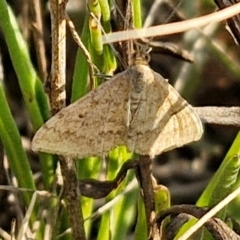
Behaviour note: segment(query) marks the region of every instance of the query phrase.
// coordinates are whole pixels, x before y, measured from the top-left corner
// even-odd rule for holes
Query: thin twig
[[[154,220],[155,216],[155,208],[154,197],[152,180],[151,173],[151,169],[152,163],[151,159],[147,156],[140,156],[139,159],[139,165],[137,173],[137,176],[141,190],[142,195],[145,208],[146,220],[147,228],[147,232],[149,239],[154,239],[155,235],[155,226],[152,225],[152,221]]]
[[[106,212],[108,211],[114,206],[128,193],[133,191],[137,189],[138,185],[136,178],[134,178],[124,189],[121,193],[115,196],[112,200],[108,202],[98,209],[91,215],[90,216],[85,218],[84,221],[94,220],[95,219],[101,216]],[[71,229],[72,228],[69,228],[62,233],[56,237],[57,239],[62,237],[72,232]]]
[[[66,12],[65,11],[65,16],[67,23],[68,26],[71,32],[73,38],[82,51],[85,56],[87,61],[89,65],[90,71],[89,70],[90,78],[90,79],[94,80],[93,79],[96,71],[97,72],[98,72],[98,68],[93,64],[91,57],[87,49],[81,40],[77,32],[73,23]]]
[[[161,36],[178,33],[187,31],[188,30],[196,28],[200,28],[212,23],[214,23],[222,21],[232,17],[240,13],[240,3],[239,3],[217,12],[200,17],[192,19],[179,22],[166,24],[147,28],[143,29],[139,29],[124,31],[117,32],[108,34],[103,36],[103,44],[110,43],[121,41],[125,41],[130,39],[149,38],[147,37]]]
[[[37,193],[35,191],[32,196],[31,202],[29,206],[28,205],[28,209],[23,220],[17,237],[17,240],[21,240],[24,239],[24,236],[26,232],[29,225],[30,218],[34,207],[36,202],[37,197]]]
[[[109,180],[101,181],[94,179],[85,179],[79,180],[79,184],[80,190],[82,195],[87,197],[96,199],[105,197],[112,191],[118,187],[120,183],[124,180],[128,170],[132,168],[136,168],[138,164],[138,160],[132,160],[130,159],[124,163],[116,176],[113,180]]]
[[[65,11],[65,7],[68,0],[58,1],[50,0],[51,19],[52,39],[52,58],[50,91],[49,95],[52,112],[54,114],[56,113],[65,106],[66,93],[65,92],[65,84],[66,62],[66,28]]]
[[[227,22],[228,28],[227,28],[230,32],[236,43],[237,44],[239,45],[240,43],[240,15],[237,15],[232,18],[228,19]],[[222,9],[235,4],[240,1],[237,0],[215,0],[215,2],[221,10]]]
[[[11,237],[11,235],[10,235],[5,231],[1,228],[0,229],[0,236],[1,236],[6,240],[12,240]]]
[[[176,205],[160,212],[157,217],[156,219],[158,223],[159,227],[161,227],[163,223],[163,220],[167,217],[173,216],[174,217],[170,224],[164,229],[164,239],[173,239],[181,227],[185,223],[194,217],[198,219],[202,218],[208,211],[209,210],[193,205],[182,204],[180,205]],[[204,226],[211,234],[213,238],[213,239],[224,240],[232,239],[236,240],[240,240],[240,236],[231,228],[223,221],[221,219],[214,217],[209,218],[204,224]],[[177,217],[175,216],[178,215]]]
[[[137,181],[135,177],[124,189],[121,193],[117,195],[111,200],[98,209],[91,215],[84,220],[86,221],[92,219],[96,219],[96,218],[101,216],[104,213],[109,210],[120,200],[129,192],[132,191],[137,188]]]
[[[57,113],[60,110],[65,106],[65,82],[66,60],[66,26],[65,11],[68,0],[57,1],[55,0],[50,0],[51,17],[52,29],[52,63],[50,91],[50,102],[53,114]],[[59,157],[62,175],[63,175],[64,183],[65,196],[67,201],[67,209],[74,239],[78,239],[85,240],[86,238],[84,228],[84,223],[81,205],[80,196],[80,192],[78,186],[75,163],[72,159],[63,157]]]
[[[212,124],[227,125],[240,126],[240,107],[212,107],[209,106],[205,107],[194,107],[194,109],[199,116],[203,122]]]
[[[42,80],[42,81],[46,80],[47,74],[47,70],[46,53],[44,41],[43,21],[42,18],[42,12],[40,0],[31,0],[29,6],[30,4],[30,8],[32,17],[32,29],[34,41],[36,52],[37,60],[39,68],[40,76]]]
[[[240,187],[235,190],[219,203],[208,212],[195,224],[178,239],[181,240],[186,240],[195,232],[201,227],[211,218],[215,215],[228,204],[240,194]]]

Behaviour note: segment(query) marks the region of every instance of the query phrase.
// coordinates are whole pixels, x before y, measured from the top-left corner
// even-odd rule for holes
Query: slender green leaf
[[[215,205],[223,199],[231,192],[233,191],[233,188],[238,176],[240,165],[240,157],[237,155],[233,157],[228,159],[226,157],[225,159],[217,171],[197,202],[197,206],[206,207],[211,207]],[[218,214],[218,218],[219,216],[223,221],[225,218],[225,210],[222,210],[220,214]]]
[[[0,0],[0,25],[2,29],[8,48],[13,65],[16,72],[25,103],[33,126],[34,130],[36,130],[42,126],[44,122],[49,118],[50,114],[49,110],[46,96],[44,92],[42,84],[37,75],[34,69],[29,56],[28,49],[19,29],[16,19],[12,11],[4,0]],[[53,158],[49,155],[45,154],[40,154],[40,160],[41,166],[43,171],[42,172],[45,185],[48,188],[51,184],[54,177],[54,172],[55,166]]]
[[[13,118],[6,99],[3,88],[2,84],[0,84],[0,107],[1,105],[0,114],[0,137],[4,146],[8,159],[9,164],[11,169],[18,180],[19,187],[35,190],[35,185],[29,163],[21,142],[21,138]],[[23,193],[24,202],[28,206],[31,200],[31,196],[27,193]]]

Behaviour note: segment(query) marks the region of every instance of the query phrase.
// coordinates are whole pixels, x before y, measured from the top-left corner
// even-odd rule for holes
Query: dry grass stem
[[[195,224],[178,239],[179,240],[185,240],[189,239],[189,237],[193,234],[201,227],[211,218],[214,216],[222,209],[233,200],[240,194],[240,187],[238,188],[230,194],[224,199],[214,207],[201,218],[198,220],[196,224]]]
[[[148,38],[149,37],[161,36],[178,33],[187,31],[191,29],[200,28],[210,24],[223,21],[234,16],[240,12],[240,3],[239,3],[217,12],[200,17],[192,19],[179,22],[166,24],[142,29],[123,31],[107,34],[103,36],[103,43],[110,43],[129,40],[132,39]]]
[[[194,107],[194,109],[199,116],[203,122],[213,124],[225,125],[229,125],[240,126],[240,107],[212,107],[208,106],[206,107]]]
[[[66,94],[65,90],[66,66],[66,17],[65,13],[68,0],[64,0],[60,1],[50,0],[52,39],[52,66],[51,73],[50,92],[49,96],[52,113],[55,114],[60,110],[65,107]],[[65,198],[67,201],[67,209],[70,222],[72,229],[74,239],[79,239],[83,240],[86,238],[84,228],[84,224],[81,205],[80,197],[80,193],[77,186],[76,166],[72,159],[63,157],[59,157],[61,169],[64,181]]]
[[[73,38],[79,47],[83,52],[89,65],[90,71],[89,70],[90,78],[93,81],[94,76],[95,72],[98,72],[98,68],[93,64],[91,57],[87,49],[81,40],[77,32],[73,23],[69,17],[67,13],[65,13],[65,17],[66,17],[67,24],[71,32]]]
[[[35,48],[37,52],[36,54],[37,58],[40,75],[40,76],[43,81],[46,80],[47,74],[47,69],[46,52],[44,40],[44,36],[43,21],[42,16],[41,1],[39,0],[32,0],[30,4],[29,4],[33,21],[32,24],[32,29],[34,40]]]

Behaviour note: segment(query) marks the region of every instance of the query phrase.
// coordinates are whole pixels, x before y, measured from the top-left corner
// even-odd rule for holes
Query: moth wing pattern
[[[77,158],[83,158],[89,156],[102,156],[112,149],[118,146],[126,145],[128,150],[143,155],[149,155],[151,158],[164,152],[184,145],[200,139],[203,131],[200,119],[190,104],[180,96],[178,92],[160,75],[144,64],[138,64],[122,72],[89,93],[84,97],[60,111],[39,129],[35,135],[32,144],[32,149],[35,151],[45,152]]]
[[[153,157],[162,153],[163,152],[176,148],[200,139],[202,135],[203,131],[201,120],[195,112],[191,105],[187,103],[171,85],[159,74],[151,70],[149,67],[142,65],[138,71],[141,71],[144,76],[140,78],[147,82],[144,83],[145,88],[142,94],[139,107],[138,108],[131,123],[130,130],[131,132],[128,141],[128,148],[131,150],[135,150],[136,153]]]
[[[44,152],[78,158],[83,158],[89,156],[102,156],[115,147],[121,145],[125,145],[127,136],[126,126],[124,117],[126,114],[126,106],[129,95],[129,83],[126,71],[116,75],[110,80],[102,84],[96,89],[92,91],[82,98],[67,107],[63,109],[50,119],[38,130],[33,139],[32,144],[32,150],[35,151]]]

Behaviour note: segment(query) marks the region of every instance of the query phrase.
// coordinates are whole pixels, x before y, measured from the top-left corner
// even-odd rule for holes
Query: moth
[[[79,159],[90,156],[102,156],[107,154],[111,150],[118,146],[125,145],[129,151],[142,155],[148,155],[152,158],[164,152],[198,140],[202,137],[203,129],[201,121],[191,105],[187,103],[171,85],[159,74],[155,72],[146,64],[136,62],[135,64],[124,71],[112,77],[112,79],[104,83],[94,90],[90,92],[82,98],[63,109],[50,119],[38,130],[33,139],[32,144],[32,150],[42,152],[61,155]]]

